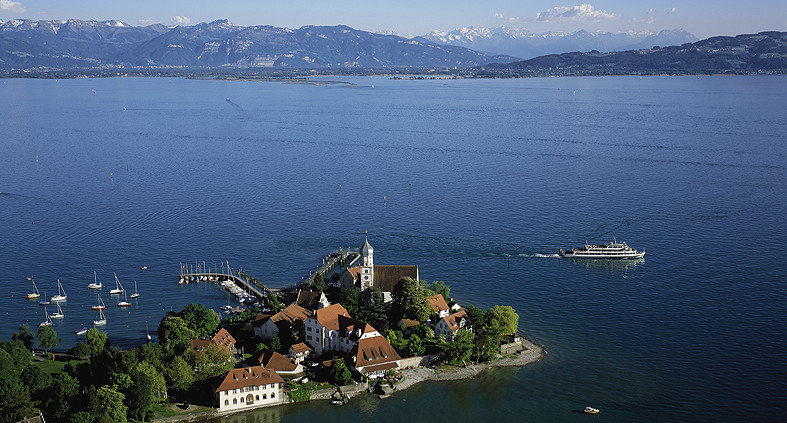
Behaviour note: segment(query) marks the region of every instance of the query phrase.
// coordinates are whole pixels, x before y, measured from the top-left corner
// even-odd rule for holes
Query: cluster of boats
[[[237,286],[232,280],[227,280],[221,283],[221,284],[226,290],[235,295],[239,302],[249,304],[256,303],[257,299],[241,288]]]
[[[54,304],[58,311],[50,315],[46,306],[45,311],[46,320],[39,325],[42,327],[53,325],[52,319],[60,319],[64,318],[64,313],[60,304],[68,299],[68,297],[59,279],[57,283],[59,293],[47,301],[46,294],[39,304],[45,306]],[[116,274],[113,275],[117,286],[109,291],[109,295],[123,295],[123,298],[117,303],[118,307],[130,307],[132,304],[127,300],[137,298],[141,295],[137,289],[137,285],[136,281],[134,282],[135,288],[133,293],[129,296],[123,287]],[[97,319],[93,321],[94,326],[102,326],[107,324],[107,320],[104,314],[106,306],[99,293],[97,293],[97,304],[90,307],[99,313]],[[33,292],[26,295],[26,299],[37,299],[41,297],[39,290],[32,277],[27,278],[33,285]],[[92,290],[99,290],[103,288],[103,284],[97,280],[96,272],[94,272],[94,282],[88,284],[87,287]],[[74,333],[81,335],[87,332],[87,328],[81,328]]]
[[[558,254],[562,257],[567,258],[596,259],[638,259],[644,257],[646,251],[640,251],[627,245],[625,242],[618,242],[614,237],[612,242],[605,244],[590,244],[586,242],[585,248],[574,248],[570,250],[566,250],[560,249]]]

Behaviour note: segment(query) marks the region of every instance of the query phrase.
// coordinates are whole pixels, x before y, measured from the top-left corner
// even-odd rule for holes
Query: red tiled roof
[[[264,385],[276,383],[283,383],[283,380],[275,371],[258,366],[241,368],[230,370],[223,378],[221,383],[215,390],[216,392],[244,388],[253,385]]]
[[[316,308],[319,303],[322,293],[302,290],[299,290],[295,302],[295,304],[306,309]]]
[[[349,333],[359,338],[358,330],[361,330],[360,335],[377,331],[369,324],[352,318],[341,315],[338,316],[338,323],[339,329],[345,337]]]
[[[448,325],[450,329],[454,332],[460,328],[459,321],[463,318],[469,320],[467,314],[465,310],[460,311],[452,314],[443,318],[443,319]]]
[[[385,363],[374,365],[367,366],[363,368],[363,373],[374,373],[379,371],[386,370],[393,368],[398,368],[398,365],[396,361],[392,361],[394,362]]]
[[[220,345],[229,350],[233,349],[236,341],[229,333],[226,329],[222,328],[211,338],[211,341],[219,345]]]
[[[392,346],[388,342],[386,338],[382,336],[376,336],[368,338],[360,339],[351,352],[352,355],[356,358],[354,367],[358,368],[386,363],[399,360],[400,358]]]
[[[353,277],[356,280],[358,280],[360,274],[361,268],[360,270],[360,266],[354,266],[356,267],[348,268],[347,270]]]
[[[257,362],[265,368],[277,371],[283,371],[288,372],[296,370],[297,365],[284,355],[272,350],[262,350],[254,361]]]
[[[374,288],[377,288],[384,292],[391,292],[400,279],[404,277],[409,277],[417,280],[418,276],[418,265],[375,265],[374,268],[373,282]]]
[[[441,294],[436,294],[425,298],[426,300],[435,312],[439,312],[444,310],[448,310],[449,308],[444,298]]]
[[[295,353],[300,353],[312,350],[313,349],[304,343],[302,341],[301,343],[295,344],[291,347]]]
[[[313,315],[324,328],[331,330],[339,330],[338,316],[342,315],[350,318],[350,316],[346,309],[340,304],[336,303],[322,309],[316,310]]]
[[[296,304],[291,304],[279,312],[273,315],[270,319],[275,323],[283,321],[290,323],[297,319],[304,320],[313,314],[308,310]]]
[[[404,325],[404,327],[409,328],[416,326],[421,323],[416,320],[408,319],[401,319],[400,324],[400,325]]]

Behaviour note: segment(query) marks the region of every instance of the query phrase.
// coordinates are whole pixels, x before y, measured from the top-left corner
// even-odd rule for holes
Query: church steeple
[[[368,240],[368,233],[367,233],[364,244],[361,250],[362,258],[362,264],[360,267],[360,289],[363,290],[373,287],[374,266],[373,263],[373,249]]]

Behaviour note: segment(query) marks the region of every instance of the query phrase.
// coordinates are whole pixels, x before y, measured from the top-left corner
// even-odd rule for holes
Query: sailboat
[[[121,307],[127,307],[131,306],[131,304],[128,300],[126,293],[124,291],[124,300],[119,302],[118,301],[118,306]]]
[[[48,305],[52,303],[50,301],[46,299],[46,293],[44,290],[44,296],[43,300],[38,303],[41,305]]]
[[[63,301],[67,300],[67,296],[65,292],[59,279],[58,280],[58,295],[52,297],[51,300],[53,302]]]
[[[150,334],[149,333],[148,323],[146,320],[146,336],[148,341],[150,341],[152,339]]]
[[[118,294],[120,294],[124,292],[124,290],[117,277],[116,272],[114,275],[116,282],[116,288],[109,291],[109,293],[113,295]]]
[[[83,335],[89,330],[85,327],[81,328],[76,331],[75,332],[76,335]]]
[[[94,325],[98,326],[102,325],[106,325],[107,321],[103,312],[103,310],[99,310],[99,316],[98,320],[95,320],[93,321]]]
[[[51,326],[52,326],[52,322],[48,314],[48,311],[45,309],[46,320],[44,322],[40,323],[40,327]]]
[[[135,280],[135,289],[134,293],[129,296],[133,299],[139,297],[140,295],[137,290],[137,283]]]
[[[58,311],[54,313],[50,316],[49,317],[53,319],[60,319],[64,318],[64,313],[63,315],[62,309],[59,302],[56,303],[57,309]]]
[[[36,285],[33,279],[29,277],[28,276],[28,280],[30,280],[33,284],[34,292],[31,293],[26,295],[26,299],[36,299],[40,297],[40,294]]]
[[[95,270],[94,273],[94,282],[89,284],[88,287],[88,288],[93,289],[100,289],[104,286],[103,285],[102,283],[97,281],[97,278]]]
[[[94,310],[101,310],[105,309],[105,304],[101,298],[99,294],[97,294],[97,298],[98,302],[97,305],[91,306],[91,309]]]

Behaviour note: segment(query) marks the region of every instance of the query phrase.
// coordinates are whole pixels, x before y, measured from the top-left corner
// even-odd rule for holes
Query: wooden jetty
[[[309,273],[311,274],[293,288],[298,289],[308,289],[313,282],[315,277],[319,273],[325,276],[334,270],[338,267],[349,267],[360,258],[361,254],[357,249],[353,250],[341,248],[330,253],[324,258],[322,263],[315,272]]]

